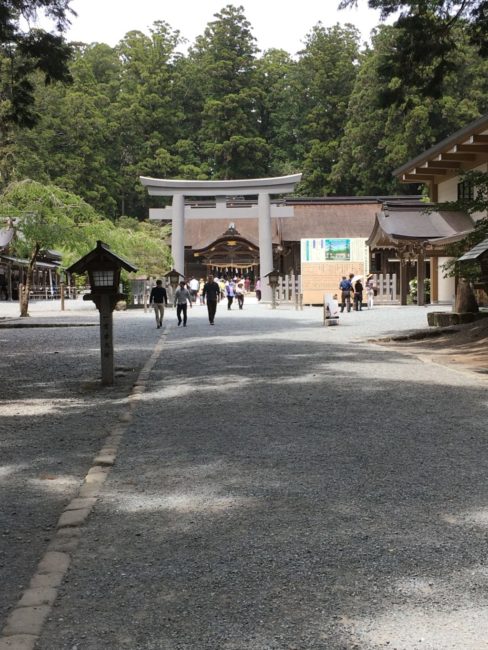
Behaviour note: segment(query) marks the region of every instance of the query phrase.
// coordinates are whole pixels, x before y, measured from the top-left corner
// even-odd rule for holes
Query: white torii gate
[[[262,288],[262,297],[264,301],[271,301],[271,289],[265,278],[266,274],[273,270],[271,217],[285,218],[294,216],[293,206],[280,206],[271,204],[270,196],[292,192],[301,178],[301,173],[292,175],[271,178],[209,181],[158,179],[140,176],[141,182],[152,196],[173,196],[172,205],[161,209],[150,209],[149,219],[172,221],[172,241],[171,245],[174,267],[180,273],[184,273],[184,233],[185,219],[228,219],[231,223],[237,218],[257,218],[259,222],[260,271]],[[203,197],[215,197],[216,207],[201,207],[185,206],[185,197]],[[242,196],[258,196],[257,205],[231,207],[227,206],[227,199]]]

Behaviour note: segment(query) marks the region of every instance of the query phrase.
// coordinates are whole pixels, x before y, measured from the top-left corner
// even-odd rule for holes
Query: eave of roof
[[[466,252],[465,254],[458,259],[458,261],[470,261],[478,259],[485,254],[488,250],[488,239],[485,239],[472,248],[471,250]]]
[[[419,204],[415,207],[403,205],[390,206],[385,204],[383,211],[377,213],[372,232],[367,242],[370,247],[380,247],[405,241],[432,242],[436,240],[452,237],[470,230],[473,226],[473,222],[469,215],[459,212],[438,211],[428,204]]]
[[[12,257],[13,256],[0,255],[0,259],[20,266],[27,266],[31,263],[28,259],[24,259]],[[43,268],[47,268],[54,269],[59,268],[59,264],[36,261],[34,265],[36,267]]]
[[[458,174],[460,170],[468,169],[476,166],[488,159],[488,137],[481,134],[488,129],[488,114],[486,114],[446,138],[393,171],[392,175],[399,178],[404,183],[421,183],[430,182],[436,179],[440,180]]]
[[[252,245],[254,248],[259,249],[259,242],[249,235],[244,236],[240,235],[231,235],[221,236],[216,239],[212,237],[207,237],[192,245],[192,251],[196,252],[200,252],[205,250],[214,245],[216,246],[226,241],[230,240],[234,240],[245,245]]]

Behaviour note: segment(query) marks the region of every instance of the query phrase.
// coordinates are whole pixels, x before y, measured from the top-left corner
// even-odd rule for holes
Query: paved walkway
[[[275,310],[249,303],[242,312],[219,305],[215,327],[209,327],[204,306],[190,310],[188,328],[176,328],[173,311],[167,311],[165,329],[156,330],[151,313],[115,313],[118,386],[101,391],[96,384],[98,359],[93,327],[0,331],[13,382],[4,397],[1,443],[6,461],[0,468],[0,488],[5,493],[0,554],[0,623],[3,627],[0,649],[77,650],[262,650],[378,648],[454,650],[488,648],[486,545],[487,498],[486,379],[425,363],[366,342],[371,336],[425,327],[425,308],[395,307],[342,315],[339,327],[322,327],[320,309]],[[96,312],[83,317],[96,323]]]

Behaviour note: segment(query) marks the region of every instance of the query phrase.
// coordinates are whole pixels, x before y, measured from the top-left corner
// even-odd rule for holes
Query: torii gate
[[[148,193],[153,196],[173,196],[172,205],[162,209],[150,209],[149,219],[172,221],[172,241],[171,245],[175,271],[184,272],[184,233],[185,219],[228,219],[231,223],[237,218],[258,218],[259,225],[260,270],[263,300],[271,301],[271,288],[265,280],[266,274],[273,270],[271,217],[285,218],[294,216],[293,206],[280,206],[271,204],[270,196],[293,192],[296,185],[301,179],[301,173],[292,175],[271,178],[211,181],[158,179],[140,176],[140,182],[148,188]],[[185,197],[203,197],[215,197],[216,203],[215,208],[185,206]],[[258,196],[257,206],[252,204],[248,207],[229,207],[226,200],[242,196]]]

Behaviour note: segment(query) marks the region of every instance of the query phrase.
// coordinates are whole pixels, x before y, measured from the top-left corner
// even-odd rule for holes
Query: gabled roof
[[[486,114],[451,135],[432,147],[393,171],[393,175],[403,182],[408,183],[441,182],[457,175],[461,172],[478,166],[484,162],[488,161],[488,114]]]
[[[451,236],[464,231],[470,231],[473,227],[473,222],[470,216],[462,212],[442,211],[435,210],[435,204],[418,203],[417,205],[396,203],[397,204],[385,204],[382,211],[377,213],[373,230],[367,242],[370,247],[393,246],[401,241],[411,241],[426,242],[430,240]]]
[[[12,228],[8,228],[6,229],[1,229],[0,232],[0,248],[4,248],[8,246],[8,245],[11,241],[14,235],[14,229]]]
[[[476,260],[483,256],[488,250],[488,238],[483,241],[479,243],[475,246],[469,251],[465,253],[462,257],[458,258],[458,261],[471,261]]]

